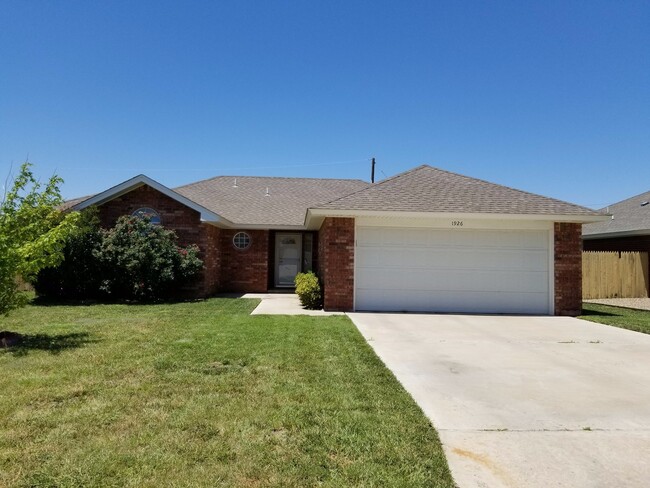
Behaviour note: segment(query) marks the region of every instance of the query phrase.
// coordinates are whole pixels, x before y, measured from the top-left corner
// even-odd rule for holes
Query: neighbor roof
[[[613,235],[624,234],[650,234],[650,200],[650,191],[648,191],[617,203],[603,209],[602,210],[612,215],[612,218],[605,221],[588,224],[583,227],[583,235],[586,237],[593,237],[605,234]]]
[[[209,209],[235,224],[270,226],[303,226],[307,208],[321,205],[367,187],[368,183],[360,180],[303,178],[233,176],[220,176],[173,189],[178,193],[204,207]]]
[[[466,213],[561,215],[586,217],[602,215],[599,212],[577,205],[450,172],[426,165],[422,165],[351,194],[315,208],[325,210],[338,210],[369,211],[376,210],[404,212]]]

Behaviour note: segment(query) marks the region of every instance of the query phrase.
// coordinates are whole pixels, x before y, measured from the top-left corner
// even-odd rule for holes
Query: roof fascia
[[[263,224],[243,224],[230,222],[226,225],[223,224],[223,222],[205,222],[218,227],[227,229],[248,230],[267,230],[298,231],[307,230],[304,225],[285,225]]]
[[[583,234],[583,240],[601,239],[606,238],[626,237],[641,236],[650,235],[650,229],[641,229],[639,230],[635,230],[615,232],[610,232],[590,234]]]
[[[144,175],[138,175],[81,202],[73,206],[71,210],[81,210],[93,205],[101,205],[142,186],[146,185],[151,187],[170,198],[198,212],[202,221],[222,224],[227,226],[232,224],[230,221],[200,205],[174,191],[167,187]]]
[[[384,211],[354,210],[341,210],[312,208],[307,210],[305,221],[306,228],[312,226],[312,222],[315,218],[334,217],[394,217],[417,218],[451,218],[502,220],[526,220],[543,221],[585,223],[605,221],[612,217],[605,215],[574,215],[552,214],[514,214],[490,213],[422,212]]]

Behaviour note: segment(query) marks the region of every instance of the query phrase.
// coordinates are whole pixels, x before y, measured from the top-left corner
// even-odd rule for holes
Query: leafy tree
[[[46,267],[59,265],[63,258],[63,249],[67,238],[74,230],[79,217],[77,212],[64,213],[59,209],[63,202],[59,187],[63,180],[54,174],[44,186],[34,177],[29,161],[21,165],[19,173],[0,204],[0,314],[6,314],[11,310],[24,305],[27,299],[25,295],[19,292],[16,279],[20,276],[29,281],[33,280],[38,272]]]

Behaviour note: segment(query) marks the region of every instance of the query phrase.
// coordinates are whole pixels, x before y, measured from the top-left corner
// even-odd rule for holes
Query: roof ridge
[[[351,182],[357,182],[368,183],[362,179],[342,178],[333,178],[311,177],[265,176],[239,175],[219,175],[189,183],[174,188],[179,189],[214,180],[225,178],[246,178],[269,179],[307,180],[320,181],[328,181]]]
[[[214,180],[221,177],[222,176],[215,176],[203,179],[194,182],[188,183],[175,187],[174,190],[185,188],[185,187],[209,181]]]
[[[421,164],[421,165],[399,173],[390,177],[384,179],[375,184],[374,186],[379,186],[385,183],[406,175],[420,170],[429,167],[427,168],[437,169],[425,164]]]
[[[374,185],[369,186],[321,205],[315,208],[330,208],[343,205],[345,208],[346,202],[354,206],[359,199],[369,198],[376,199],[383,193],[382,186],[389,185],[386,191],[391,192],[391,185],[403,186],[403,184],[409,185],[411,181],[417,186],[418,174],[424,173],[421,178],[431,178],[431,181],[447,181],[452,185],[455,179],[458,185],[469,190],[473,187],[482,188],[482,192],[499,194],[504,193],[508,194],[513,206],[517,202],[526,202],[532,199],[546,202],[546,205],[562,206],[567,214],[583,214],[600,215],[601,211],[596,210],[556,198],[542,195],[528,191],[520,190],[513,187],[431,166],[424,164],[386,179]],[[407,183],[398,183],[397,180],[405,177],[412,177]],[[379,193],[372,191],[376,188]]]
[[[607,206],[600,209],[602,211],[610,207],[616,206],[630,201],[637,198],[641,197],[643,195],[650,194],[650,190],[648,190],[620,201],[607,205]]]
[[[599,211],[580,205],[556,198],[543,195],[515,188],[502,184],[480,178],[476,178],[436,167],[428,165],[422,165],[422,167],[428,167],[438,171],[470,180],[473,180],[507,189],[526,195],[530,195],[543,198],[564,204],[569,205],[593,212],[598,213]]]
[[[371,188],[375,188],[385,183],[393,180],[403,176],[407,174],[427,167],[431,168],[432,167],[426,164],[423,164],[418,166],[384,179],[377,183],[371,183],[367,186],[358,190],[352,192],[348,194],[325,203],[320,204],[319,206],[327,205],[367,190]]]

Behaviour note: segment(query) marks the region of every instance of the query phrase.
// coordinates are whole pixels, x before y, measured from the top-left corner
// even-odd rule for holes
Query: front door
[[[295,277],[301,270],[302,240],[302,235],[294,233],[277,233],[275,245],[275,286],[282,287],[287,287],[294,286]]]

